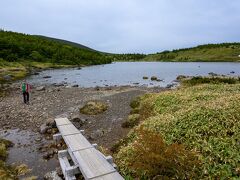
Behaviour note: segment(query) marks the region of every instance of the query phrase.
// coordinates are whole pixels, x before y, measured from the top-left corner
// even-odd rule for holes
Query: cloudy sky
[[[150,53],[157,52],[168,49],[174,49],[208,43],[229,42],[240,42],[240,0],[5,0],[1,0],[0,5],[1,9],[0,14],[0,28],[8,30],[30,34],[38,34],[72,41],[83,44],[100,51],[119,53],[131,53],[135,52],[142,53]]]

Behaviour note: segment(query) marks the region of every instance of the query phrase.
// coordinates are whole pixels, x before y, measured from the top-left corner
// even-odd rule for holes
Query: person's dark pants
[[[29,93],[27,92],[23,92],[23,96],[24,102],[25,104],[29,103]]]

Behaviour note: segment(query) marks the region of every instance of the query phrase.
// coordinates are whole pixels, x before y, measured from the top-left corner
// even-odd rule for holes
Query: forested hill
[[[110,63],[113,61],[134,61],[142,59],[147,56],[143,54],[115,54],[100,52],[96,50],[90,48],[83,45],[68,41],[49,37],[36,35],[30,35],[19,33],[7,31],[0,30],[0,60],[7,62],[33,62],[48,63],[66,65],[92,65]]]
[[[223,43],[221,44],[213,44],[201,45],[196,47],[190,48],[181,49],[170,51],[165,51],[158,53],[149,55],[143,60],[147,61],[177,61],[175,62],[182,61],[190,61],[188,62],[197,61],[240,61],[240,43]]]
[[[98,51],[96,50],[95,50],[89,47],[85,46],[84,45],[69,41],[55,38],[45,36],[39,35],[34,35],[34,36],[46,39],[46,40],[50,40],[61,43],[75,47],[88,50],[93,51]]]
[[[57,41],[50,40],[39,36],[29,35],[18,33],[6,31],[0,31],[0,59],[10,62],[20,62],[25,61],[46,62],[56,64],[81,65],[85,65],[100,64],[109,63],[112,61],[110,56],[93,50],[85,47],[77,47],[69,43]]]

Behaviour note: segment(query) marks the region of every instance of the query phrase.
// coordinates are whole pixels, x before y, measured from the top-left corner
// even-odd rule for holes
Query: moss
[[[125,128],[131,128],[137,125],[138,125],[138,124],[140,121],[140,115],[138,114],[133,114],[129,115],[127,120],[126,121],[122,123],[122,127]]]
[[[201,84],[224,84],[222,83],[227,84],[235,84],[240,82],[240,77],[236,78],[237,77],[226,77],[222,76],[208,77],[196,76],[198,77],[184,78],[180,79],[182,84],[185,85],[189,85],[191,86]]]
[[[132,109],[138,108],[140,105],[141,97],[139,96],[135,98],[131,101],[130,106]]]
[[[0,160],[5,160],[7,157],[8,153],[7,152],[7,148],[8,148],[13,145],[12,144],[10,141],[2,139],[0,139]]]
[[[108,105],[106,103],[99,101],[89,101],[88,103],[81,108],[80,109],[80,113],[88,115],[96,115],[104,112],[108,109]]]
[[[2,139],[0,139],[0,179],[10,179],[8,180],[16,179],[16,172],[14,168],[10,166],[6,165],[4,161],[6,160],[8,154],[7,149],[13,144],[10,141]]]

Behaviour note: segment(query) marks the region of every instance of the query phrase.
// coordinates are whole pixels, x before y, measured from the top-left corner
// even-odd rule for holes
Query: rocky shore
[[[56,150],[65,148],[63,144],[54,144],[52,140],[52,135],[58,131],[54,126],[54,117],[67,117],[74,123],[77,128],[85,130],[84,134],[92,143],[96,143],[106,149],[110,149],[116,142],[127,134],[129,130],[128,128],[122,128],[122,124],[126,119],[131,109],[129,105],[132,99],[147,92],[158,92],[164,90],[160,88],[132,87],[126,86],[125,87],[83,88],[68,86],[57,86],[53,85],[49,86],[39,86],[33,87],[30,97],[30,105],[23,104],[22,96],[19,83],[15,83],[10,86],[8,94],[4,97],[0,97],[0,125],[2,133],[7,138],[7,133],[11,133],[12,129],[18,129],[18,132],[29,132],[35,134],[31,138],[31,146],[25,146],[23,142],[14,147],[15,157],[18,148],[32,149],[32,146],[36,148],[29,153],[36,153],[44,160],[53,159],[57,162]],[[87,105],[93,105],[93,102],[100,102],[104,103],[104,111],[94,115],[81,113],[80,109]],[[28,164],[33,170],[32,174],[41,177],[44,175],[37,173],[37,167],[31,167],[37,165],[31,164]],[[50,164],[57,167],[56,163],[54,163],[50,160]]]

